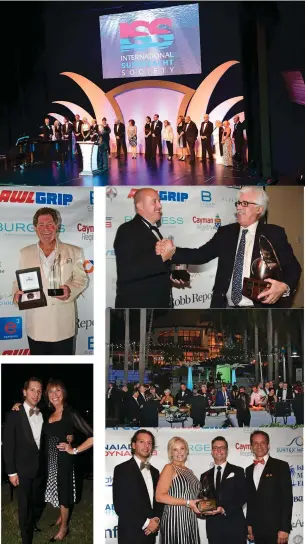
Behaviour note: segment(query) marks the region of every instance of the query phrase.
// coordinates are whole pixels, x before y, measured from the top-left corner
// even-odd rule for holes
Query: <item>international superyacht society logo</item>
[[[158,50],[165,49],[171,46],[174,42],[174,36],[172,28],[172,19],[168,18],[158,18],[151,21],[151,22],[142,20],[134,21],[130,23],[120,23],[119,27],[120,37],[120,49],[121,53],[125,53],[129,51],[144,51],[151,47]]]

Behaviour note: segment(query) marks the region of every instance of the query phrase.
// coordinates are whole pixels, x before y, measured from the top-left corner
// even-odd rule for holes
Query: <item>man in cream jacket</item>
[[[33,218],[33,224],[37,235],[39,239],[38,243],[26,247],[21,250],[19,268],[24,269],[40,266],[43,289],[47,302],[47,306],[25,310],[26,318],[26,329],[31,355],[73,355],[76,330],[76,299],[86,288],[88,280],[83,267],[84,258],[83,251],[79,247],[61,242],[58,238],[58,234],[60,226],[60,216],[55,209],[45,207],[37,210]],[[55,260],[59,260],[60,264],[63,295],[55,297],[48,296],[49,278],[50,272]],[[13,290],[14,304],[18,303],[19,297],[24,293],[18,289],[17,282],[14,282]]]

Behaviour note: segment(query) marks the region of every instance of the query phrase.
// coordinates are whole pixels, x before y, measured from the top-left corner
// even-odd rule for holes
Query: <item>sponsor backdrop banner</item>
[[[235,203],[238,189],[230,187],[183,187],[177,188],[157,186],[153,188],[158,191],[162,203],[163,211],[161,231],[164,238],[172,238],[175,244],[181,247],[198,247],[204,244],[214,236],[220,226],[235,222]],[[134,215],[134,195],[137,189],[131,189],[127,187],[106,187],[106,255],[107,307],[114,307],[116,290],[116,264],[113,244],[118,227],[123,223],[132,219]],[[211,300],[218,259],[200,266],[188,266],[191,277],[190,287],[182,288],[173,287],[174,308],[209,308]]]
[[[253,459],[250,447],[250,434],[253,429],[222,429],[204,430],[188,430],[180,429],[150,429],[156,437],[156,449],[151,458],[151,464],[161,471],[168,461],[167,452],[168,441],[174,436],[181,436],[188,442],[190,451],[188,466],[198,478],[205,471],[213,466],[213,460],[211,454],[211,440],[220,434],[227,439],[229,446],[229,454],[228,459],[231,463],[245,468],[252,463]],[[283,460],[289,463],[293,485],[294,504],[293,509],[292,524],[293,528],[288,542],[292,544],[303,543],[303,431],[299,429],[266,429],[270,437],[270,455]],[[105,451],[106,459],[105,486],[106,544],[112,544],[117,542],[118,533],[117,526],[117,517],[113,507],[112,489],[114,466],[131,458],[131,449],[130,440],[136,429],[118,429],[106,429],[106,447]],[[208,544],[204,520],[199,520],[201,544]]]
[[[63,243],[68,243],[81,247],[84,252],[84,267],[89,277],[89,287],[77,298],[77,308],[76,321],[77,331],[76,354],[92,354],[94,342],[93,331],[93,280],[94,262],[93,258],[94,230],[93,214],[94,204],[94,191],[88,188],[57,188],[53,191],[50,187],[28,188],[22,188],[0,187],[0,245],[1,249],[0,260],[0,354],[7,355],[29,355],[27,337],[25,331],[25,312],[20,310],[12,303],[12,283],[16,279],[15,272],[19,267],[19,253],[21,248],[38,242],[32,222],[35,212],[40,208],[45,206],[56,208],[60,214],[62,221],[61,231],[59,237]]]

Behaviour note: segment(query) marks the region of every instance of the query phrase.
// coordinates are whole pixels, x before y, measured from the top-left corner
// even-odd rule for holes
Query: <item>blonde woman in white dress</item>
[[[83,123],[81,127],[81,132],[83,137],[83,141],[90,141],[90,132],[91,126],[86,117],[83,118]]]
[[[173,144],[174,136],[172,127],[169,121],[168,120],[164,120],[163,127],[163,139],[166,143],[168,151],[168,160],[171,161],[173,156]]]
[[[216,121],[215,123],[215,127],[212,134],[213,136],[213,140],[215,148],[216,162],[216,164],[220,164],[223,165],[223,157],[221,153],[222,151],[222,136],[223,130],[219,130],[222,129],[222,122],[220,121]]]

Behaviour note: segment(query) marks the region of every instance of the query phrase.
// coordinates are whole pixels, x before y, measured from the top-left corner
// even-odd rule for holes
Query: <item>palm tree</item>
[[[147,310],[145,309],[141,309],[140,312],[140,336],[139,359],[139,381],[140,383],[144,383],[145,370],[146,354],[146,314]]]

